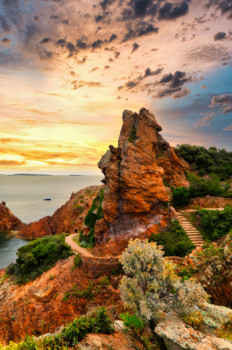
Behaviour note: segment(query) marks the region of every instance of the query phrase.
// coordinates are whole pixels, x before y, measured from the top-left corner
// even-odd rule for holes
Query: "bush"
[[[182,207],[188,204],[189,200],[190,200],[190,196],[189,189],[184,187],[177,187],[179,188],[175,188],[172,193],[172,200],[173,206],[178,207]]]
[[[89,333],[98,333],[111,334],[114,330],[112,325],[112,321],[108,314],[106,308],[100,307],[92,312],[88,317],[88,315],[82,316],[75,320],[70,324],[66,325],[59,336],[62,340],[64,344],[65,344],[69,347],[74,346],[79,342]]]
[[[183,157],[190,165],[193,171],[197,171],[201,177],[207,174],[217,174],[220,180],[225,180],[229,179],[232,174],[232,152],[229,152],[224,149],[218,149],[215,147],[211,147],[207,149],[201,146],[193,146],[185,144],[176,147],[177,153]]]
[[[80,267],[81,266],[83,262],[78,252],[74,258],[74,264],[75,266]]]
[[[174,265],[164,259],[162,250],[157,246],[155,242],[150,243],[146,240],[142,241],[137,239],[129,242],[128,248],[125,250],[120,258],[125,274],[122,278],[120,285],[121,296],[126,306],[132,309],[143,322],[149,324],[153,332],[158,320],[163,317],[166,312],[174,311],[183,317],[195,311],[195,308],[201,308],[207,299],[207,295],[202,286],[191,280],[185,281],[180,281],[174,271]]]
[[[60,235],[48,236],[41,238],[35,240],[24,246],[20,248],[17,252],[18,257],[15,264],[11,264],[7,269],[7,273],[11,275],[15,276],[17,284],[24,284],[40,275],[54,266],[57,261],[66,259],[73,254],[70,246],[65,243],[65,234]]]
[[[36,339],[32,336],[27,336],[24,340],[23,342],[19,343],[17,350],[38,350],[37,344],[36,343]]]
[[[145,326],[143,322],[137,315],[133,314],[132,315],[128,313],[124,313],[120,315],[120,317],[123,322],[126,329],[130,331],[137,336],[140,337],[145,327]]]
[[[194,215],[196,219],[196,216],[198,216],[197,224],[199,221],[198,227],[200,230],[205,239],[210,241],[214,241],[229,233],[232,229],[232,208],[231,206],[227,206],[223,211],[211,210],[213,211],[204,210],[206,209],[198,210]]]
[[[155,234],[152,234],[150,238],[149,237],[149,242],[155,242],[163,247],[165,254],[165,256],[178,256],[183,257],[192,252],[196,247],[189,238],[187,234],[177,220],[173,220],[171,224],[170,230],[167,232]]]
[[[188,174],[187,177],[190,183],[190,187],[188,188],[182,187],[178,187],[173,190],[172,195],[172,200],[173,206],[178,208],[188,205],[190,198],[203,197],[208,195],[215,196],[224,196],[229,197],[231,192],[228,192],[228,186],[222,187],[217,177],[213,176],[207,179],[200,178],[192,174]]]

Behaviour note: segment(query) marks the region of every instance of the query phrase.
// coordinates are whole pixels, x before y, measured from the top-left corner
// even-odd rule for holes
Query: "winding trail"
[[[119,258],[119,256],[113,256],[115,257],[109,256],[104,256],[102,257],[96,256],[91,253],[86,249],[81,247],[74,241],[74,237],[78,236],[78,234],[71,234],[65,238],[65,242],[70,246],[72,250],[75,254],[79,254],[81,257],[86,258],[100,260],[109,261],[114,260],[118,260]]]
[[[77,254],[78,252],[81,256],[85,257],[90,258],[96,258],[95,256],[90,253],[87,249],[81,247],[73,240],[76,235],[77,237],[77,234],[74,234],[70,235],[65,238],[65,242],[70,246],[73,252]]]

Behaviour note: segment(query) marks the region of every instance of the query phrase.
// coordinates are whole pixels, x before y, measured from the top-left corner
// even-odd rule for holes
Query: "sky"
[[[162,134],[173,146],[184,143],[218,147],[232,150],[232,0],[64,0],[0,0],[0,173],[100,174],[96,165],[111,143],[116,146],[122,122],[122,112],[126,109],[138,112],[142,107],[149,109],[163,128]]]

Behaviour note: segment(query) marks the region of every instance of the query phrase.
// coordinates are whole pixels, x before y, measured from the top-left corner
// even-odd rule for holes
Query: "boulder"
[[[178,350],[182,350],[186,349],[191,350],[232,350],[232,343],[227,340],[219,338],[211,334],[206,334],[196,330],[191,327],[183,322],[178,318],[174,316],[167,316],[163,321],[159,323],[155,329],[155,331],[163,340],[167,348],[167,349]]]

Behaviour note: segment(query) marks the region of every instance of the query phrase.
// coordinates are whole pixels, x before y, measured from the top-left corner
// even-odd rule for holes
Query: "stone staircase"
[[[202,236],[198,229],[193,226],[183,215],[183,212],[179,211],[177,214],[178,220],[180,224],[186,232],[191,241],[197,246],[195,247],[201,247],[204,243]]]

